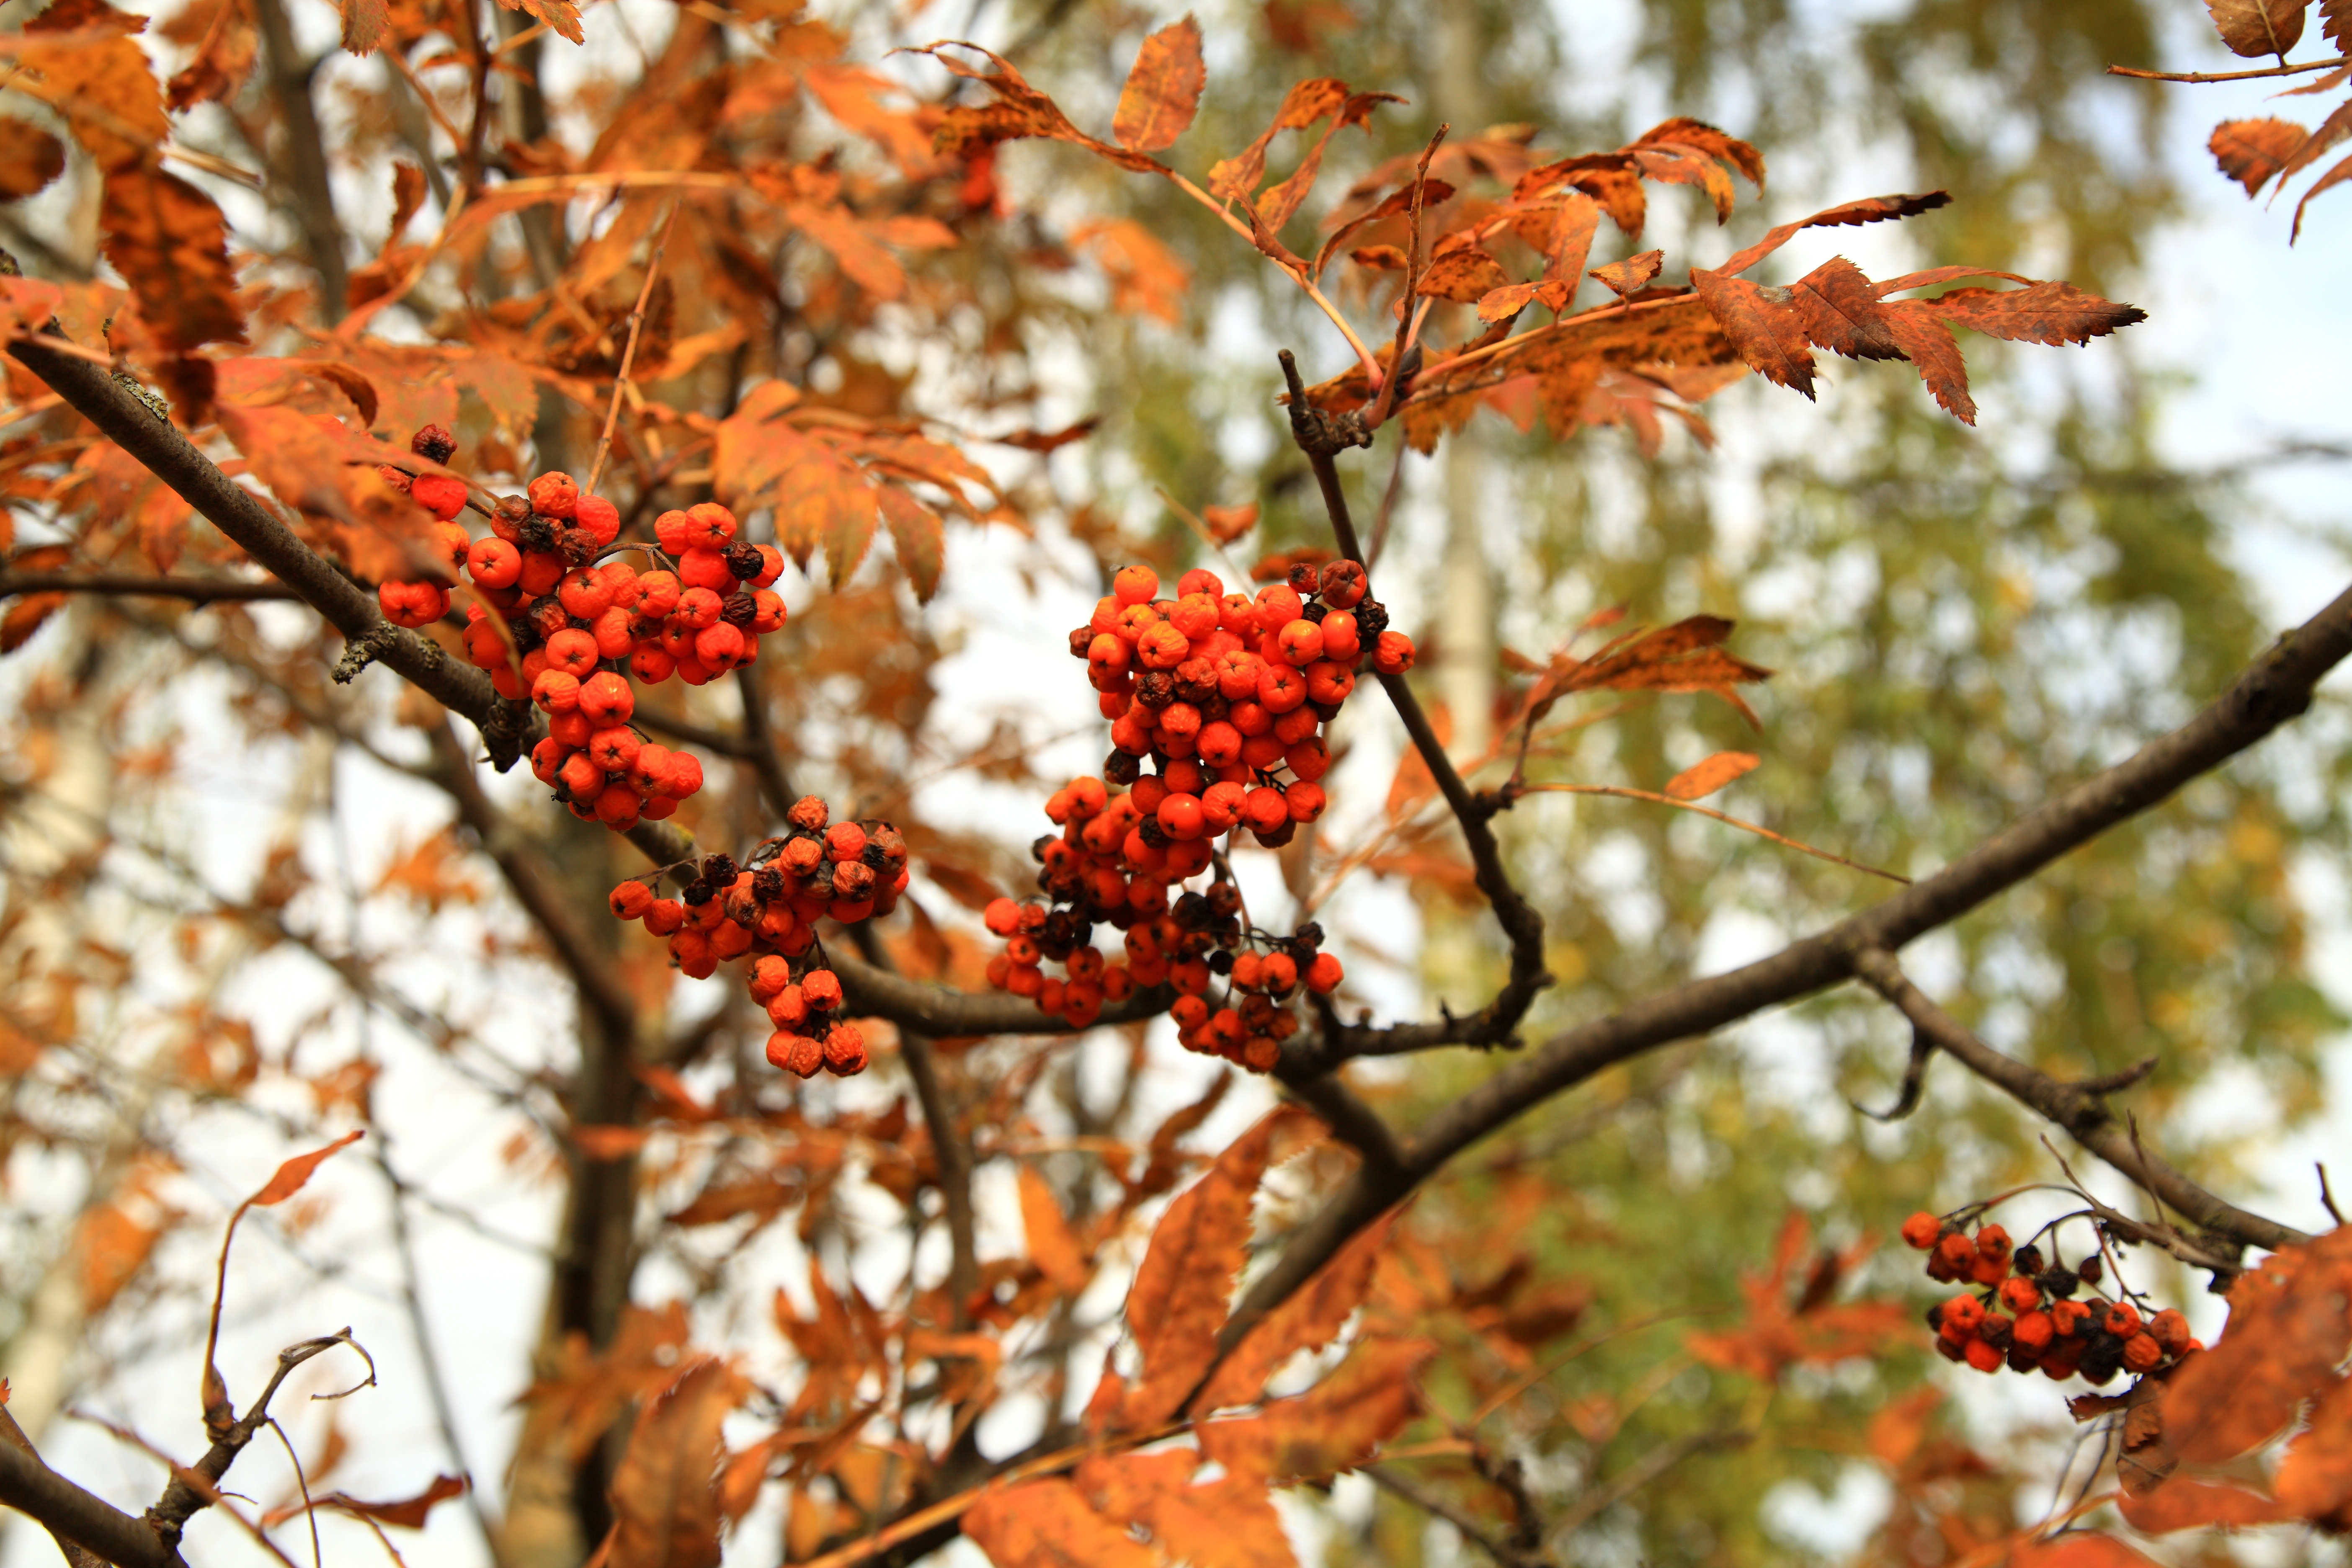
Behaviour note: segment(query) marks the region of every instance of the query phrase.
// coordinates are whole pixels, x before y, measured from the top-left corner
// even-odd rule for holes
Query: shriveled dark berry
[[[732,884],[740,868],[731,857],[722,852],[711,854],[704,858],[701,866],[701,878],[716,886],[723,888]]]
[[[436,424],[428,423],[415,433],[410,443],[412,452],[435,463],[446,463],[456,450],[456,441],[449,431]]]
[[[2042,1272],[2044,1265],[2039,1247],[2030,1243],[2015,1248],[2012,1257],[2012,1270],[2020,1278],[2032,1279]]]
[[[552,551],[555,542],[554,525],[551,520],[532,515],[522,521],[518,531],[518,542],[524,551],[533,552],[547,552]]]
[[[1179,926],[1189,931],[1202,931],[1214,918],[1207,899],[1200,893],[1187,891],[1176,900],[1171,912]]]
[[[497,499],[494,507],[496,518],[518,528],[532,516],[531,504],[526,496],[509,495]]]
[[[1147,816],[1141,819],[1137,830],[1145,844],[1151,848],[1164,847],[1171,839],[1155,816]]]
[[[1236,885],[1229,881],[1221,880],[1212,884],[1204,895],[1214,916],[1222,918],[1234,914],[1240,907],[1240,895]]]
[[[1319,625],[1330,612],[1328,606],[1318,601],[1307,604],[1301,609],[1302,617],[1312,623]]]
[[[761,868],[753,873],[751,886],[753,896],[763,903],[772,903],[787,896],[786,881],[782,872],[771,866]]]
[[[1304,562],[1297,562],[1289,566],[1286,584],[1303,597],[1316,593],[1319,586],[1321,574],[1318,566]]]
[[[1135,699],[1145,707],[1157,710],[1167,706],[1175,700],[1174,679],[1165,671],[1149,671],[1138,679],[1136,685]]]
[[[584,568],[595,560],[598,548],[593,535],[584,529],[565,525],[555,529],[554,539],[556,551],[572,569]]]
[[[1390,628],[1390,620],[1385,605],[1378,601],[1367,598],[1360,603],[1355,611],[1360,640],[1368,647],[1376,643],[1379,634]]]
[[[740,539],[730,542],[725,552],[725,561],[730,574],[740,580],[749,580],[760,576],[765,569],[764,558],[757,546]]]
[[[1087,658],[1093,639],[1096,635],[1091,626],[1082,626],[1069,631],[1067,644],[1069,652],[1073,657],[1083,660]]]
[[[2101,1255],[2095,1253],[2083,1258],[2078,1264],[2075,1271],[2084,1283],[2095,1286],[2100,1282],[2103,1273],[2103,1264]]]
[[[1325,939],[1325,932],[1319,922],[1308,921],[1298,927],[1293,934],[1293,942],[1310,950],[1319,949]]]
[[[1031,847],[1033,859],[1041,863],[1045,860],[1048,847],[1062,841],[1057,835],[1040,835],[1034,840]]]
[[[721,600],[721,621],[747,630],[757,616],[758,608],[756,598],[751,592],[739,590]]]
[[[1121,786],[1132,785],[1141,775],[1140,759],[1126,752],[1115,750],[1107,756],[1103,767],[1103,775],[1107,783]]]
[[[1221,949],[1208,955],[1207,963],[1212,972],[1221,976],[1230,974],[1234,967],[1234,954],[1229,951]]]
[[[688,885],[681,894],[682,902],[691,907],[698,907],[709,903],[716,895],[717,890],[709,881],[698,879]]]

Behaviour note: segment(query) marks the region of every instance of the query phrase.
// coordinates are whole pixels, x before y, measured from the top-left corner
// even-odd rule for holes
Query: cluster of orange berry
[[[1965,1282],[1978,1288],[1931,1306],[1927,1316],[1940,1354],[1985,1373],[2041,1371],[2055,1382],[2078,1374],[2095,1386],[2109,1382],[2119,1371],[2143,1374],[2200,1348],[2181,1311],[2167,1308],[2145,1318],[2131,1300],[2104,1299],[2095,1294],[2105,1274],[2102,1256],[2095,1250],[2072,1268],[2045,1259],[2033,1243],[2013,1248],[2004,1227],[1984,1223],[1971,1234],[1963,1224],[1922,1211],[1905,1221],[1901,1234],[1910,1247],[1928,1254],[1927,1275],[1939,1283]],[[2075,1298],[2086,1287],[2094,1293],[2086,1300]]]
[[[832,821],[826,802],[808,795],[790,808],[786,834],[763,840],[742,863],[721,852],[690,864],[694,877],[674,900],[656,891],[668,867],[618,884],[608,898],[611,912],[667,938],[671,957],[688,976],[707,979],[722,962],[750,954],[749,992],[776,1026],[766,1046],[771,1063],[807,1078],[823,1067],[843,1075],[862,1070],[866,1059],[863,1037],[854,1025],[834,1016],[843,998],[837,976],[824,964],[814,921],[824,917],[847,924],[890,914],[908,884],[907,847],[899,832],[887,821]]]
[[[532,751],[532,770],[578,817],[625,831],[641,818],[664,819],[702,785],[702,766],[691,754],[646,742],[630,727],[636,681],[652,686],[674,676],[696,686],[756,658],[759,637],[783,625],[786,606],[770,587],[783,568],[779,551],[739,540],[733,513],[711,502],[661,514],[655,521],[657,546],[615,545],[622,520],[610,500],[583,493],[569,474],[550,471],[530,480],[527,497],[503,497],[487,513],[491,532],[477,540],[454,519],[470,504],[464,483],[440,475],[408,476],[383,470],[437,519],[429,545],[439,571],[424,580],[382,584],[378,599],[388,620],[413,628],[438,619],[449,610],[451,587],[461,572],[474,586],[464,638],[467,655],[509,700],[533,700],[549,717],[549,736]],[[445,462],[456,447],[448,431],[428,425],[412,439],[412,450],[436,463]],[[644,573],[614,552],[645,551],[654,565]]]
[[[1261,845],[1277,847],[1326,807],[1320,781],[1330,764],[1329,750],[1320,732],[1353,690],[1360,665],[1391,675],[1412,668],[1415,651],[1409,637],[1388,628],[1386,608],[1367,596],[1368,579],[1360,563],[1341,559],[1318,568],[1303,563],[1255,596],[1225,593],[1216,574],[1196,568],[1181,576],[1174,600],[1158,599],[1158,574],[1141,564],[1122,568],[1086,626],[1069,634],[1070,652],[1085,659],[1115,747],[1105,763],[1105,780],[1151,795],[1137,802],[1146,846],[1196,844],[1248,826]],[[1140,771],[1147,758],[1159,768],[1156,792]]]
[[[1279,1044],[1299,1026],[1291,1004],[1300,988],[1327,994],[1345,977],[1338,957],[1319,951],[1325,933],[1312,921],[1282,939],[1246,927],[1238,889],[1221,868],[1206,890],[1183,892],[1165,912],[1145,913],[1122,899],[1108,908],[1097,901],[1089,881],[1054,889],[1055,904],[998,898],[984,911],[985,925],[1007,943],[986,968],[991,984],[1034,1000],[1041,1012],[1082,1028],[1096,1020],[1105,1002],[1121,1000],[1138,986],[1171,985],[1179,994],[1170,1010],[1183,1047],[1265,1072],[1278,1060]],[[1108,960],[1092,942],[1097,920],[1123,931],[1123,958]],[[1207,994],[1222,982],[1226,992],[1223,1004],[1213,1008]],[[1062,977],[1043,973],[1047,962],[1062,965]]]

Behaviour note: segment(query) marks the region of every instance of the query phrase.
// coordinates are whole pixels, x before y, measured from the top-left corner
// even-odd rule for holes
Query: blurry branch
[[[281,583],[118,574],[47,572],[16,573],[0,572],[0,598],[37,593],[72,593],[178,598],[199,604],[226,601],[293,600],[300,596]]]
[[[535,738],[536,716],[529,707],[499,700],[487,676],[429,641],[383,620],[375,599],[309,547],[251,493],[231,480],[174,426],[158,418],[105,370],[76,357],[75,344],[23,338],[10,342],[6,351],[199,512],[343,634],[362,661],[382,662],[478,728],[493,762],[504,771]]]
[[[311,90],[316,64],[302,60],[283,0],[252,0],[253,15],[265,48],[269,89],[278,110],[285,140],[283,153],[293,216],[319,279],[320,313],[329,326],[340,321],[346,312],[347,276],[343,243],[328,174],[326,150]]]
[[[900,1030],[902,1058],[916,1089],[924,1121],[931,1137],[950,1246],[949,1285],[953,1330],[961,1332],[971,1328],[970,1302],[979,1285],[975,1227],[971,1196],[972,1152],[958,1127],[939,1072],[932,1039],[903,1026]],[[898,978],[894,963],[869,921],[849,927],[850,937],[869,966],[890,978]],[[747,690],[747,713],[751,694]]]
[[[0,1446],[38,1465],[38,1456],[31,1441],[5,1405],[0,1405]],[[72,1537],[51,1525],[49,1531],[71,1568],[98,1568],[104,1560],[80,1544]],[[0,1475],[0,1500],[16,1502],[15,1497],[8,1492],[5,1475]]]
[[[28,1515],[66,1542],[119,1568],[187,1568],[175,1545],[167,1545],[148,1523],[122,1512],[47,1467],[26,1447],[0,1443],[0,1501]],[[83,1568],[73,1550],[65,1550],[68,1562]]]
[[[173,1466],[173,1476],[158,1504],[146,1514],[146,1522],[162,1542],[175,1552],[186,1521],[219,1499],[218,1482],[268,1418],[268,1404],[287,1376],[303,1363],[338,1346],[349,1346],[365,1356],[348,1330],[304,1341],[280,1351],[276,1370],[265,1388],[242,1415],[214,1426],[214,1413],[207,1411],[207,1424],[218,1435],[205,1455],[191,1467]]]
[[[2023,1104],[2062,1127],[2077,1142],[2208,1232],[2240,1245],[2271,1248],[2310,1241],[2308,1235],[2237,1208],[2196,1184],[2157,1155],[2148,1152],[2107,1108],[2103,1097],[2128,1085],[2113,1080],[2063,1083],[1990,1047],[1916,988],[1885,947],[1857,947],[1851,961],[1857,976],[1903,1013],[1924,1038]],[[2194,1259],[2200,1267],[2215,1267],[2210,1258]],[[2120,1076],[2136,1082],[2138,1071]]]
[[[1709,1450],[1743,1447],[1754,1435],[1744,1430],[1733,1429],[1696,1433],[1663,1442],[1546,1527],[1546,1537],[1571,1532],[1636,1493],[1689,1458]]]
[[[752,765],[773,813],[782,819],[796,799],[770,725],[765,693],[755,666],[748,664],[738,667],[736,679],[743,712],[743,732],[739,754]]]
[[[1523,1550],[1487,1532],[1485,1521],[1432,1491],[1390,1465],[1364,1466],[1363,1474],[1377,1486],[1423,1511],[1446,1521],[1503,1568],[1537,1568],[1552,1561],[1546,1553]]]
[[[635,1003],[608,956],[597,951],[579,925],[576,910],[554,879],[553,868],[483,792],[467,752],[452,729],[445,722],[428,731],[438,765],[433,775],[456,804],[460,820],[473,832],[548,943],[556,959],[616,1047],[625,1050],[639,1028]]]

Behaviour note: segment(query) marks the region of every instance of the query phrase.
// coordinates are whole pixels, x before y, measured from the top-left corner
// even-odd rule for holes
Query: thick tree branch
[[[16,573],[0,572],[0,598],[39,593],[72,593],[183,599],[198,604],[230,601],[294,600],[299,596],[284,584],[163,575],[154,576],[126,574],[47,572]]]
[[[32,1454],[0,1443],[0,1502],[19,1510],[64,1540],[71,1542],[118,1568],[187,1568],[175,1548],[167,1546],[145,1522],[118,1510],[52,1469]]]
[[[2271,1248],[2310,1241],[2309,1235],[2238,1208],[2199,1186],[2159,1157],[2146,1151],[2105,1105],[2101,1086],[2062,1082],[1991,1047],[1935,1004],[1907,978],[1891,952],[1878,946],[1856,950],[1852,959],[1857,976],[1906,1015],[1921,1036],[1989,1081],[2065,1130],[2074,1140],[2210,1234],[2242,1245]]]
[[[1690,982],[1566,1031],[1509,1064],[1424,1121],[1394,1168],[1360,1167],[1247,1293],[1220,1339],[1225,1347],[1305,1283],[1349,1238],[1459,1152],[1540,1102],[1644,1051],[1696,1037],[1854,977],[1856,953],[1872,948],[1890,951],[1964,915],[2113,826],[2157,804],[2308,710],[2316,682],[2352,653],[2352,591],[2346,592],[2256,659],[2221,697],[2179,729],[2153,741],[2127,760],[2076,785],[1986,839],[1942,870],[1836,926],[1738,970]]]
[[[501,772],[511,765],[537,735],[537,715],[526,705],[507,703],[497,696],[486,676],[430,641],[384,621],[374,598],[309,547],[254,496],[226,477],[174,426],[155,416],[106,372],[38,340],[11,342],[7,351],[140,463],[163,480],[257,563],[327,618],[347,638],[479,729],[489,755]]]

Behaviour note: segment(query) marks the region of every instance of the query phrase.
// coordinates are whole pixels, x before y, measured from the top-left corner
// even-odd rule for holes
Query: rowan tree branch
[[[1854,977],[1856,953],[1870,949],[1890,951],[1960,917],[2116,824],[2162,801],[2183,785],[2251,747],[2308,709],[2317,681],[2352,653],[2352,591],[2347,591],[2261,656],[2216,700],[2186,724],[2147,744],[2131,757],[2061,794],[1913,886],[1830,929],[1738,970],[1689,982],[1562,1032],[1502,1068],[1475,1089],[1426,1118],[1392,1168],[1363,1163],[1250,1289],[1219,1338],[1223,1351],[1297,1289],[1358,1231],[1464,1149],[1536,1105],[1651,1048],[1697,1037]]]
[[[2074,1140],[2208,1232],[2240,1245],[2272,1248],[2310,1241],[2309,1235],[2240,1209],[2202,1188],[2158,1156],[2146,1151],[2109,1110],[2102,1096],[2114,1090],[2097,1083],[2063,1083],[1990,1047],[1922,993],[1905,974],[1892,953],[1883,947],[1870,946],[1855,950],[1852,963],[1858,977],[1902,1012],[1923,1037],[1977,1074],[2065,1130]]]
[[[346,314],[347,275],[342,234],[335,211],[324,142],[311,90],[316,64],[303,60],[282,0],[254,0],[253,14],[266,50],[268,84],[283,121],[285,165],[294,216],[319,281],[320,315],[331,327]]]
[[[282,583],[107,573],[0,572],[0,598],[39,593],[71,593],[184,599],[198,604],[231,601],[294,600],[300,596]]]
[[[173,426],[159,418],[103,369],[72,356],[71,345],[24,338],[8,343],[8,353],[184,500],[257,563],[319,612],[373,661],[385,664],[427,694],[476,725],[495,764],[505,772],[539,733],[537,714],[527,705],[499,700],[486,676],[430,641],[384,621],[374,598],[311,549],[249,492],[230,479]]]
[[[30,1453],[0,1443],[0,1502],[19,1510],[64,1540],[68,1541],[118,1568],[187,1568],[175,1547],[167,1546],[146,1522],[121,1511],[58,1473]]]

